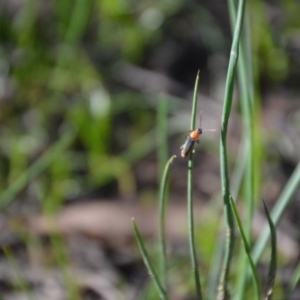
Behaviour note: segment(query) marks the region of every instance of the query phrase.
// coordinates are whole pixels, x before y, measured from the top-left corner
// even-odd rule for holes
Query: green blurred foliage
[[[113,60],[123,60],[140,61],[145,48],[160,36],[160,27],[165,17],[177,11],[182,5],[180,1],[164,1],[136,3],[127,1],[94,1],[90,0],[64,1],[54,1],[48,4],[35,0],[28,0],[16,4],[5,3],[1,5],[0,20],[0,74],[4,84],[0,92],[1,99],[2,151],[1,159],[3,168],[0,177],[4,179],[1,183],[4,188],[26,169],[42,152],[47,151],[47,147],[55,142],[63,128],[70,125],[78,130],[77,143],[81,153],[86,154],[86,159],[81,159],[81,163],[95,184],[101,184],[101,167],[96,174],[90,167],[98,160],[109,159],[113,149],[112,111],[118,110],[117,102],[105,86],[111,86],[110,78],[103,79],[102,71],[89,54],[99,52],[98,59],[101,65]],[[145,126],[149,128],[150,114],[137,111],[132,115],[133,121],[140,128]],[[72,166],[65,161],[61,161],[69,171],[68,176],[72,176]],[[125,106],[125,110],[135,110],[135,101]],[[54,186],[50,191],[56,191]]]
[[[26,171],[27,167],[53,144],[68,126],[75,127],[78,133],[73,147],[63,154],[64,159],[57,161],[41,175],[50,180],[46,186],[36,187],[44,181],[40,178],[31,181],[37,190],[43,190],[49,199],[56,198],[63,199],[73,194],[62,186],[71,186],[69,182],[77,182],[80,187],[90,188],[105,184],[109,178],[122,178],[125,169],[129,172],[129,166],[109,170],[102,161],[114,161],[121,166],[126,165],[126,161],[112,155],[119,146],[115,145],[120,133],[112,129],[114,117],[113,112],[121,113],[128,112],[133,123],[122,130],[127,136],[126,147],[153,125],[153,113],[146,104],[143,114],[139,107],[145,97],[141,94],[136,102],[129,94],[129,101],[124,106],[119,98],[127,95],[123,92],[114,93],[114,85],[107,70],[107,64],[123,60],[134,62],[141,61],[145,48],[159,41],[161,34],[161,26],[165,18],[177,12],[183,4],[179,1],[164,1],[136,3],[127,1],[94,1],[90,0],[64,1],[54,1],[48,4],[34,0],[27,0],[17,4],[2,4],[0,15],[0,75],[5,84],[0,92],[1,99],[2,153],[0,158],[2,167],[0,174],[2,189],[6,188],[19,176]],[[85,179],[79,178],[78,171],[85,175]],[[70,157],[75,158],[71,164]]]
[[[52,1],[24,0],[14,4],[7,1],[0,4],[0,190],[4,193],[22,174],[26,175],[29,167],[70,131],[75,128],[76,135],[52,162],[45,165],[45,171],[30,180],[10,200],[25,204],[28,199],[35,201],[44,212],[51,214],[57,212],[66,199],[75,197],[85,190],[101,187],[115,179],[120,196],[129,196],[137,190],[137,183],[132,166],[156,148],[156,144],[152,130],[155,126],[156,107],[153,100],[155,96],[128,88],[117,81],[113,74],[117,63],[126,62],[144,66],[148,64],[149,54],[156,47],[167,48],[166,54],[160,58],[161,68],[165,67],[165,61],[181,50],[180,45],[187,41],[206,47],[210,55],[228,54],[230,42],[229,28],[220,28],[229,22],[224,10],[224,23],[216,21],[215,12],[202,3],[179,0],[132,1],[112,0],[58,0]],[[257,0],[248,3],[248,10],[251,27],[255,69],[255,79],[259,90],[259,82],[266,80],[272,83],[290,79],[294,75],[300,75],[298,66],[287,52],[288,47],[295,44],[299,34],[300,21],[298,5],[292,1],[280,1],[277,7],[281,20],[277,25],[270,22],[268,7],[264,2]],[[203,220],[197,239],[204,246],[201,253],[206,261],[210,261],[214,244],[215,220]],[[257,175],[256,182],[257,196],[261,187],[261,178]],[[189,271],[188,267],[185,275],[172,274],[184,282]],[[265,154],[260,147],[255,155],[265,158]],[[179,111],[179,107],[172,102],[168,109]],[[201,235],[202,231],[209,232],[206,236]],[[259,104],[257,109],[259,116],[261,108]],[[193,65],[186,68],[199,68]]]

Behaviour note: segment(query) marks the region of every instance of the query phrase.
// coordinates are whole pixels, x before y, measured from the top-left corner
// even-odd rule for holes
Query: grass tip
[[[262,199],[263,204],[264,206],[265,211],[267,207],[267,206],[264,200]]]

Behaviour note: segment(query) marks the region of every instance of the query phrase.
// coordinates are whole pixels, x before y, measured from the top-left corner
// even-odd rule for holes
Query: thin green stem
[[[244,179],[246,168],[247,163],[247,159],[249,155],[249,150],[245,142],[244,141],[240,144],[237,157],[235,164],[235,165],[232,176],[231,185],[231,194],[233,198],[233,199],[237,199],[241,189],[243,179]]]
[[[134,218],[132,218],[132,222],[133,228],[137,242],[143,258],[145,264],[148,270],[148,271],[154,282],[158,292],[161,300],[166,300],[168,299],[167,294],[159,280],[158,276],[155,271],[153,266],[150,260],[147,252],[141,235],[135,222]]]
[[[190,128],[191,131],[195,130],[196,125],[197,107],[198,92],[199,88],[200,70],[199,70],[196,77],[194,88],[193,98],[192,109],[191,115]]]
[[[225,241],[225,237],[221,237],[217,242],[217,246],[215,249],[212,261],[212,269],[210,273],[208,287],[208,291],[209,299],[215,299],[215,295],[217,290],[216,288],[218,284],[219,276],[222,267],[223,257],[225,247],[224,243]],[[231,182],[231,193],[234,199],[238,197],[245,171],[248,154],[248,150],[244,142],[239,147],[238,155],[236,160]],[[224,226],[223,222],[220,222],[220,232]]]
[[[299,162],[293,173],[284,188],[276,203],[276,204],[271,213],[271,217],[273,221],[275,227],[277,226],[287,207],[300,184],[300,162]],[[269,227],[265,226],[260,236],[256,242],[253,248],[252,253],[253,260],[255,264],[257,264],[265,248],[271,233]],[[240,276],[244,276],[246,281],[249,277],[249,272],[246,272]]]
[[[293,292],[300,280],[300,264],[299,262],[294,272],[291,277],[288,289],[288,294],[287,299],[291,299],[292,292]]]
[[[299,162],[289,180],[285,186],[274,207],[271,213],[271,217],[276,227],[279,222],[292,198],[298,188],[300,184],[300,162]],[[252,252],[253,256],[254,262],[257,263],[261,256],[266,246],[268,239],[270,236],[270,231],[268,227],[269,226],[265,226],[259,238],[255,244]]]
[[[271,234],[271,256],[269,269],[268,276],[268,280],[266,288],[265,296],[264,300],[270,300],[273,292],[273,287],[275,282],[277,267],[277,242],[276,229],[274,224],[272,220],[266,205],[264,201],[263,201],[265,213],[267,217],[270,230]]]
[[[165,219],[167,203],[167,199],[166,195],[167,191],[169,173],[170,167],[173,161],[176,157],[174,154],[169,160],[166,165],[162,176],[159,197],[159,238],[160,258],[161,278],[164,288],[167,293],[167,258],[166,260],[167,255],[166,251],[165,228],[166,227],[165,223]]]
[[[194,277],[195,282],[197,299],[201,300],[202,298],[201,285],[196,252],[194,232],[194,224],[193,201],[193,152],[189,155],[188,164],[188,168],[187,191],[188,213],[188,224],[190,252],[191,260],[192,270]],[[190,130],[194,130],[196,123],[197,102],[197,98],[199,85],[199,71],[196,78],[194,91],[192,111],[191,115],[191,119]]]
[[[245,23],[246,27],[239,46],[240,57],[238,63],[238,78],[241,95],[241,105],[244,124],[244,130],[245,132],[243,142],[249,156],[244,158],[246,163],[245,184],[246,219],[245,222],[245,233],[251,245],[251,227],[254,209],[254,143],[253,120],[253,81],[249,79],[248,70],[252,69],[251,64],[252,60],[247,57],[247,50],[246,45],[250,47],[250,42],[248,41],[249,35],[245,32],[250,30]],[[235,0],[228,1],[231,22],[233,31],[233,25],[236,18],[237,10],[237,5]],[[235,299],[242,299],[244,294],[245,286],[244,276],[240,276],[237,284],[238,290]],[[243,274],[246,269],[247,258],[245,256],[244,251],[241,247],[239,266],[239,273]]]
[[[233,91],[238,59],[239,49],[239,43],[245,8],[245,0],[240,0],[238,9],[237,20],[236,22],[231,50],[229,63],[225,89],[224,103],[222,117],[220,148],[221,178],[223,199],[224,203],[224,212],[226,217],[228,238],[227,237],[224,261],[224,264],[220,280],[220,289],[218,299],[226,299],[228,294],[227,284],[234,243],[234,225],[232,213],[229,202],[230,188],[227,155],[227,147],[226,143],[228,124],[232,103]]]
[[[254,286],[256,293],[256,299],[259,300],[261,296],[260,286],[258,276],[255,267],[255,265],[252,259],[251,254],[249,243],[248,243],[246,235],[243,228],[242,223],[235,205],[233,198],[230,195],[230,201],[231,207],[237,223],[239,230],[243,243],[244,249],[246,253],[251,269],[254,280]]]

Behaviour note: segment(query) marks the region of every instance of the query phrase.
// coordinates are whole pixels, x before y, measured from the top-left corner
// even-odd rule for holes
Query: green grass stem
[[[227,147],[226,143],[228,123],[232,104],[232,100],[234,84],[237,66],[239,50],[239,43],[245,8],[245,0],[240,0],[239,3],[233,38],[230,56],[225,88],[224,103],[222,117],[220,149],[221,178],[223,199],[224,203],[224,210],[227,226],[227,238],[225,251],[224,264],[220,280],[219,299],[225,299],[228,295],[227,283],[234,244],[234,225],[232,212],[229,201],[230,189],[227,155]]]
[[[0,209],[2,210],[13,201],[16,196],[28,185],[28,183],[40,174],[51,165],[52,162],[60,156],[63,151],[72,143],[76,135],[76,133],[73,129],[64,133],[60,139],[51,147],[39,158],[26,170],[0,195]]]
[[[193,169],[194,165],[193,160],[193,151],[189,154],[188,163],[188,172],[187,187],[188,221],[188,230],[190,251],[192,270],[195,282],[196,291],[197,299],[201,300],[202,296],[200,278],[198,267],[197,257],[195,244],[194,223],[193,200]],[[190,130],[194,130],[196,125],[197,103],[199,83],[199,76],[200,72],[198,72],[195,83],[193,99],[192,111],[191,116]]]
[[[167,258],[166,247],[166,243],[165,236],[166,238],[165,229],[166,225],[165,223],[165,219],[167,207],[167,194],[168,180],[170,167],[173,161],[176,157],[176,155],[173,155],[169,160],[166,165],[162,176],[160,188],[159,199],[159,239],[160,257],[161,279],[164,288],[166,292],[167,290],[167,261],[166,256]]]
[[[238,73],[237,71],[241,95],[241,105],[244,123],[245,135],[243,142],[245,143],[248,150],[248,158],[246,158],[247,163],[246,172],[245,185],[246,183],[246,191],[245,195],[246,201],[246,221],[245,232],[248,239],[249,239],[251,231],[251,227],[253,215],[254,207],[254,201],[253,197],[254,191],[254,175],[253,168],[254,164],[253,137],[253,99],[251,99],[252,93],[249,91],[253,90],[253,86],[251,86],[251,82],[248,77],[247,71],[249,67],[249,64],[246,58],[246,54],[245,43],[246,35],[241,36],[241,42],[239,48]],[[231,0],[229,2],[230,14],[232,19],[235,19],[236,12],[235,1]]]
[[[300,161],[286,184],[275,205],[271,213],[271,217],[273,221],[275,226],[277,226],[287,207],[290,202],[293,198],[294,195],[300,184]],[[258,262],[266,246],[270,233],[268,226],[265,226],[260,236],[256,242],[253,249],[252,254],[255,263]]]
[[[217,244],[215,248],[211,265],[211,270],[209,275],[208,292],[209,299],[215,299],[215,295],[218,283],[220,271],[221,271],[224,251],[224,245],[225,239],[223,236],[218,239]],[[248,150],[245,143],[241,143],[239,147],[238,154],[233,173],[231,183],[231,191],[233,199],[237,198],[241,188],[242,182],[244,176],[248,154]],[[220,227],[219,231],[221,232],[224,226],[223,222],[220,222],[219,228]]]
[[[245,191],[244,196],[246,205],[245,209],[246,213],[246,218],[244,222],[244,227],[246,236],[251,245],[251,227],[254,210],[254,152],[253,107],[253,89],[254,91],[253,81],[248,74],[248,70],[252,70],[252,64],[251,49],[246,48],[250,46],[250,41],[249,27],[247,22],[245,22],[244,28],[239,47],[238,74],[238,79],[241,97],[241,107],[244,124],[244,135],[243,142],[244,146],[247,150],[247,157],[244,157],[246,165],[246,170],[244,179],[245,185]],[[233,25],[235,21],[237,13],[237,2],[233,0],[228,1],[231,23],[233,32]],[[237,288],[236,299],[242,299],[244,295],[245,285],[245,281],[242,275],[237,282]],[[243,273],[246,272],[247,264],[247,259],[245,255],[244,249],[240,249],[239,273]]]
[[[294,272],[291,277],[288,289],[288,295],[287,299],[292,299],[291,295],[294,290],[299,283],[300,279],[300,264],[299,262]]]
[[[242,142],[239,147],[237,158],[235,164],[234,170],[232,175],[231,184],[231,194],[233,198],[233,199],[237,199],[241,189],[242,185],[243,179],[245,175],[246,168],[249,151],[245,142]]]
[[[261,294],[259,281],[258,277],[253,260],[252,260],[250,247],[244,230],[242,224],[241,220],[234,202],[233,198],[230,196],[230,204],[239,229],[240,234],[243,242],[244,249],[246,253],[251,269],[254,281],[254,286],[256,297],[257,300],[260,300]]]
[[[162,285],[158,277],[157,273],[156,273],[152,264],[150,260],[147,252],[141,235],[135,222],[134,218],[132,218],[132,223],[134,232],[136,239],[145,264],[147,268],[149,273],[153,280],[158,292],[159,296],[161,300],[166,300],[168,299],[167,294]]]
[[[299,162],[293,173],[290,178],[286,184],[275,205],[271,213],[271,218],[273,221],[275,227],[277,226],[287,207],[300,184],[300,162]],[[252,252],[252,255],[254,263],[257,264],[266,247],[269,238],[271,233],[269,227],[270,226],[265,226],[260,236],[254,245]],[[245,277],[245,281],[249,276],[249,272],[243,272],[245,273],[240,276]]]
[[[276,229],[274,224],[272,220],[267,207],[264,201],[263,201],[265,213],[267,217],[271,235],[271,256],[269,270],[268,274],[268,278],[264,300],[270,300],[273,292],[273,287],[275,282],[277,267],[277,242]]]

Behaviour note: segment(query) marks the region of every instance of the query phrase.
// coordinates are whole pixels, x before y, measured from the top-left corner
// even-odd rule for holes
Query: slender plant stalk
[[[292,198],[298,188],[300,184],[300,162],[299,162],[289,180],[286,184],[273,209],[271,213],[271,217],[276,227],[279,222]],[[261,256],[266,246],[270,233],[268,226],[265,226],[259,238],[255,244],[252,253],[253,258],[255,263],[257,263]]]
[[[15,180],[0,196],[0,210],[4,209],[21,191],[21,190],[25,188],[29,182],[45,170],[56,158],[60,156],[63,151],[72,143],[77,133],[73,130],[71,130],[65,133],[64,133],[60,140],[58,141],[46,152]]]
[[[193,158],[193,150],[189,156],[188,163],[187,199],[188,205],[188,217],[189,239],[190,251],[192,270],[194,276],[196,291],[197,299],[201,300],[202,298],[201,285],[196,252],[194,232],[194,224],[193,201],[193,165],[194,167]],[[199,72],[198,72],[195,83],[194,91],[193,102],[191,117],[190,130],[194,130],[196,125],[197,100],[198,91],[199,85]]]
[[[250,86],[250,84],[247,73],[247,69],[249,68],[246,57],[245,40],[245,35],[244,35],[241,42],[239,47],[239,51],[240,55],[238,63],[238,76],[241,93],[241,104],[243,116],[245,132],[246,137],[244,141],[246,145],[247,150],[248,148],[249,158],[245,160],[247,161],[246,178],[246,221],[245,232],[248,239],[249,239],[251,231],[251,227],[253,215],[254,207],[254,201],[253,197],[254,191],[254,175],[253,168],[254,162],[253,139],[253,99],[251,99],[251,94],[250,90],[254,88]],[[235,1],[231,0],[228,2],[230,3],[229,7],[231,18],[234,19],[236,14]]]
[[[245,192],[246,214],[245,224],[244,226],[246,236],[251,245],[251,227],[254,209],[254,147],[253,112],[253,82],[248,75],[248,70],[252,69],[252,59],[249,59],[249,55],[247,56],[246,44],[250,48],[249,36],[246,31],[249,30],[246,23],[239,47],[239,53],[240,55],[238,63],[238,78],[241,95],[241,105],[245,132],[243,142],[244,143],[249,156],[244,158],[246,163],[245,184]],[[237,4],[235,0],[228,0],[231,23],[233,31],[233,25],[235,21],[237,13]],[[240,276],[237,285],[237,291],[235,299],[242,299],[244,295],[245,285],[245,281],[243,276]],[[247,264],[247,259],[244,251],[241,247],[239,265],[239,274],[242,274],[246,272]],[[248,53],[252,53],[249,50]]]
[[[231,184],[231,194],[233,198],[233,199],[237,199],[240,192],[242,186],[242,182],[244,178],[247,165],[247,161],[249,154],[249,150],[245,142],[244,142],[240,144],[234,170],[232,175]]]
[[[212,268],[209,275],[208,286],[208,293],[209,299],[215,299],[215,294],[216,294],[220,271],[221,271],[224,251],[224,247],[225,237],[218,238],[217,245],[215,248],[212,260],[212,265],[211,263]],[[244,176],[248,154],[248,150],[244,142],[239,147],[238,155],[236,160],[231,182],[231,192],[233,199],[237,198],[242,185],[242,181]],[[222,230],[224,226],[223,222],[220,222],[220,230]]]
[[[166,256],[167,256],[166,252],[165,227],[166,227],[165,223],[165,219],[167,203],[167,196],[166,198],[167,190],[169,173],[170,167],[173,161],[176,157],[176,155],[173,155],[169,160],[166,165],[162,176],[159,197],[159,237],[160,259],[160,265],[161,271],[160,269],[161,279],[162,283],[165,290],[167,293],[167,261]]]
[[[267,217],[270,230],[271,234],[271,256],[269,269],[268,276],[268,281],[267,283],[265,296],[264,300],[270,300],[273,292],[273,287],[275,282],[277,267],[277,244],[276,246],[277,241],[276,230],[275,226],[272,220],[266,205],[264,201],[263,201],[265,213]]]
[[[162,285],[158,277],[150,260],[147,252],[141,235],[135,222],[134,218],[132,218],[132,222],[133,228],[137,242],[143,258],[145,264],[147,268],[149,273],[153,280],[157,289],[159,296],[161,300],[166,300],[168,299],[167,294]]]
[[[294,272],[291,277],[288,289],[288,294],[287,299],[291,299],[292,293],[296,287],[300,280],[300,264],[299,262]]]
[[[273,221],[275,227],[277,226],[287,207],[300,184],[300,162],[299,162],[289,180],[286,184],[283,190],[276,203],[276,204],[271,213],[271,218]],[[253,248],[252,253],[253,260],[255,264],[257,264],[266,246],[269,237],[271,233],[269,227],[265,226],[260,236],[256,242]],[[246,278],[244,279],[247,281],[249,277],[249,272],[244,272],[246,273],[240,275]]]
[[[168,151],[167,138],[168,132],[167,128],[168,116],[168,98],[164,95],[160,95],[159,100],[157,116],[157,144],[159,173],[158,176],[160,184],[159,199],[159,239],[158,244],[160,251],[159,250],[160,262],[160,277],[164,288],[167,294],[167,262],[166,255],[165,224],[165,217],[167,209],[168,187],[168,178],[170,166],[176,156],[175,155],[170,158],[166,165],[164,164],[167,160]]]
[[[236,220],[243,243],[244,249],[246,253],[251,269],[254,280],[254,286],[256,294],[256,300],[260,300],[261,294],[259,281],[258,277],[253,260],[252,260],[250,247],[244,230],[242,224],[242,223],[235,205],[233,198],[230,195],[230,202],[232,210]]]
[[[224,204],[224,212],[226,217],[227,227],[227,237],[224,261],[224,264],[220,280],[220,286],[218,299],[224,299],[228,298],[227,284],[234,243],[234,225],[232,213],[229,200],[230,188],[227,155],[227,147],[226,143],[228,123],[231,109],[234,83],[236,73],[239,49],[239,43],[245,8],[245,0],[240,0],[239,3],[238,11],[231,50],[227,76],[225,90],[224,103],[222,117],[221,137],[220,144],[220,152],[221,174],[222,191]]]

